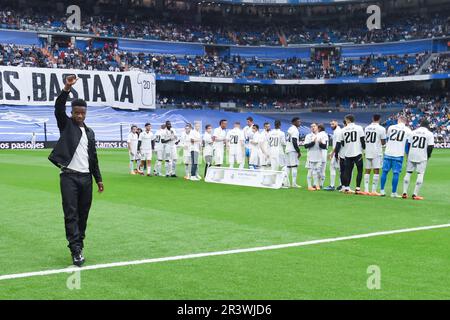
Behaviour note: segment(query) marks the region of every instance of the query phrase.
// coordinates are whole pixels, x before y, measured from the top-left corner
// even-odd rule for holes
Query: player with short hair
[[[269,134],[271,130],[270,125],[270,123],[266,122],[265,122],[263,126],[263,130],[260,134],[261,141],[260,142],[260,165],[262,169],[268,170],[270,168],[270,164],[269,143]]]
[[[250,149],[249,166],[250,169],[258,169],[260,165],[260,156],[261,154],[260,145],[262,141],[262,137],[259,131],[259,125],[255,124],[253,126],[253,134],[249,142]]]
[[[198,173],[198,161],[202,140],[200,130],[201,124],[197,120],[194,124],[194,129],[190,131],[189,140],[190,138],[191,167],[190,180],[193,181],[197,181],[201,180],[201,176]]]
[[[299,163],[299,158],[301,157],[301,153],[299,147],[299,132],[298,127],[299,129],[301,123],[299,117],[294,117],[291,121],[291,126],[288,130],[287,134],[286,151],[287,159],[288,181],[289,179],[289,172],[292,178],[292,187],[297,188],[301,187],[297,183],[297,171]]]
[[[330,122],[330,126],[333,131],[332,140],[332,151],[329,155],[330,163],[330,185],[323,190],[328,191],[336,191],[335,185],[336,175],[336,171],[340,171],[340,177],[342,173],[341,170],[341,161],[343,161],[342,149],[340,153],[336,159],[335,155],[335,150],[337,142],[341,139],[341,129],[339,125],[337,120],[333,120]],[[340,191],[342,184],[341,182],[338,188]],[[341,179],[341,177],[338,178]]]
[[[391,170],[393,171],[392,188],[391,198],[402,198],[397,193],[398,182],[402,170],[403,162],[403,158],[405,153],[406,143],[410,140],[412,132],[406,125],[407,120],[405,116],[402,115],[398,117],[398,123],[389,127],[387,131],[387,140],[385,152],[382,169],[381,184],[381,188],[380,192],[381,196],[385,196],[385,186],[388,174]]]
[[[364,186],[364,190],[367,194],[375,196],[381,195],[377,192],[378,183],[379,179],[379,174],[382,162],[383,152],[382,148],[386,143],[386,129],[380,125],[380,121],[381,117],[379,114],[374,114],[372,118],[372,123],[365,128],[365,140],[366,144],[365,155],[365,165]],[[372,188],[370,192],[369,188],[370,176],[372,169],[374,173],[372,181]]]
[[[173,129],[170,121],[166,121],[165,126],[166,127],[163,134],[161,141],[163,145],[166,177],[176,177],[176,165],[177,159],[176,144],[178,140],[175,130]]]
[[[243,168],[245,163],[245,147],[244,142],[245,144],[245,139],[244,134],[240,127],[240,122],[234,122],[234,128],[228,131],[226,139],[229,150],[229,164],[230,168],[234,168],[234,165],[236,162],[239,166],[239,168]]]
[[[335,158],[342,147],[344,159],[344,171],[343,188],[345,193],[366,194],[360,190],[363,173],[363,161],[362,154],[365,147],[364,131],[362,127],[354,123],[355,119],[352,114],[348,114],[344,118],[346,125],[342,130],[341,135],[341,139],[337,142]],[[354,193],[350,188],[353,169],[356,164],[357,172],[356,187]]]
[[[151,168],[152,152],[154,141],[154,136],[151,130],[151,124],[146,122],[145,126],[145,130],[139,135],[138,144],[138,150],[140,151],[141,155],[141,167],[145,165],[146,163],[147,175],[147,176],[151,176]]]
[[[423,197],[419,196],[420,189],[423,183],[424,176],[428,160],[431,156],[434,146],[434,137],[432,133],[429,129],[429,123],[425,118],[420,122],[420,127],[413,131],[412,130],[411,140],[408,141],[407,146],[408,159],[407,163],[406,174],[404,178],[403,191],[402,198],[407,199],[407,195],[412,173],[416,170],[417,176],[415,188],[412,197],[413,200],[423,200]]]
[[[164,147],[161,141],[165,131],[165,124],[162,124],[155,134],[154,145],[154,149],[156,153],[156,157],[157,161],[155,165],[154,174],[156,176],[161,176],[162,174],[161,170],[162,168],[162,164],[164,161]]]
[[[323,189],[324,184],[326,176],[326,168],[328,152],[327,149],[328,149],[329,137],[325,130],[325,128],[324,124],[320,123],[321,124],[317,124],[317,137],[318,141],[321,145],[322,159],[320,168],[319,175],[320,188]]]
[[[180,140],[180,144],[182,148],[183,154],[183,162],[185,166],[185,174],[184,179],[185,179],[189,180],[191,176],[190,177],[192,159],[191,158],[191,142],[190,135],[192,127],[193,126],[189,123],[188,122],[185,126],[185,130],[181,135]]]
[[[304,146],[307,150],[307,158],[305,166],[308,170],[307,177],[308,190],[313,191],[320,190],[320,179],[321,169],[323,157],[323,150],[326,149],[327,144],[320,140],[321,137],[319,136],[318,125],[315,123],[311,123],[311,132],[306,135],[304,142]]]
[[[249,160],[250,154],[250,146],[249,144],[251,139],[253,135],[253,129],[254,121],[252,117],[250,116],[246,118],[247,124],[243,129],[244,136],[245,140],[245,157],[248,163]]]
[[[213,155],[213,147],[212,130],[212,126],[208,123],[205,127],[205,132],[203,135],[203,155],[205,163],[205,169],[204,176],[206,177],[207,172],[208,168],[212,165]]]
[[[132,125],[129,133],[127,139],[128,149],[130,162],[129,165],[130,174],[134,175],[139,171],[138,167],[139,165],[137,161],[138,161],[138,148],[137,150],[138,142],[138,136],[137,131],[138,127],[136,125]],[[133,166],[136,165],[136,168]]]
[[[212,137],[213,141],[213,145],[214,163],[217,166],[222,166],[224,162],[224,157],[226,140],[226,136],[227,120],[223,119],[219,121],[219,127],[215,128]]]

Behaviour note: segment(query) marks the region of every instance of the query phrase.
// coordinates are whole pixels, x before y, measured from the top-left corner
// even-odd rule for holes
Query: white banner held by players
[[[215,183],[236,185],[254,187],[278,189],[281,188],[286,173],[282,171],[262,170],[245,169],[221,167],[209,167],[205,179],[206,182]]]
[[[4,66],[0,66],[0,104],[19,105],[53,105],[63,86],[65,77],[74,73],[79,79],[73,87],[71,98],[80,98],[86,100],[88,106],[108,106],[125,109],[155,109],[156,83],[154,74],[138,72],[137,71],[121,72],[98,71],[65,69],[39,68]]]

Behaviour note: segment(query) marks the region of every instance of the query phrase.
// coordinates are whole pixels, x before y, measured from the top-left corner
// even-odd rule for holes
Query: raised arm
[[[58,97],[55,102],[55,109],[54,113],[57,121],[57,125],[61,133],[63,131],[66,125],[69,118],[66,113],[66,104],[71,88],[76,82],[78,80],[75,75],[69,75],[65,81],[65,85],[63,89]]]

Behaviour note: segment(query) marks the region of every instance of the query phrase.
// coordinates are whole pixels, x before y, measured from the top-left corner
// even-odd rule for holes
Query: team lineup
[[[327,133],[323,124],[312,123],[310,131],[301,142],[299,130],[302,121],[297,117],[292,118],[290,129],[286,133],[281,130],[281,121],[275,120],[273,130],[267,121],[261,129],[251,116],[247,118],[247,125],[242,129],[240,122],[235,122],[232,129],[227,130],[228,124],[227,119],[220,120],[218,127],[214,129],[209,124],[204,127],[205,133],[201,133],[202,126],[200,122],[186,125],[181,135],[177,134],[170,121],[166,121],[154,134],[150,123],[146,123],[143,131],[133,124],[127,140],[130,159],[129,169],[131,174],[176,177],[176,168],[178,160],[178,147],[182,150],[182,159],[185,169],[185,179],[196,181],[203,179],[199,173],[199,161],[203,160],[205,164],[204,176],[210,166],[224,166],[226,152],[228,156],[228,164],[230,168],[237,167],[243,169],[247,163],[249,169],[285,171],[283,188],[302,188],[297,183],[299,160],[302,155],[302,148],[306,149],[306,177],[308,191],[338,191],[349,194],[384,196],[388,174],[392,171],[392,198],[408,198],[408,191],[412,173],[417,171],[417,179],[411,198],[415,200],[422,200],[419,194],[424,178],[426,167],[434,146],[434,138],[427,121],[423,120],[419,128],[413,131],[406,126],[406,117],[398,116],[398,123],[386,129],[380,124],[380,115],[373,115],[371,124],[364,128],[356,124],[354,116],[348,113],[345,117],[341,128],[337,120],[332,120],[330,124],[332,135]],[[401,196],[397,191],[405,153],[407,157],[406,172],[403,182],[403,191]],[[329,163],[330,186],[324,186],[327,170],[327,163]],[[354,191],[350,187],[355,166],[357,171]],[[152,155],[156,154],[156,162],[152,173]],[[336,186],[336,179],[339,174],[339,182]],[[364,189],[360,188],[364,178]]]

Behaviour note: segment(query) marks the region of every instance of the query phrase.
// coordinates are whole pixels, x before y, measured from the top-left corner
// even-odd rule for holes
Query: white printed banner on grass
[[[206,182],[213,183],[236,185],[254,187],[278,189],[281,188],[286,173],[282,171],[262,170],[244,169],[220,167],[209,167],[205,179]]]

